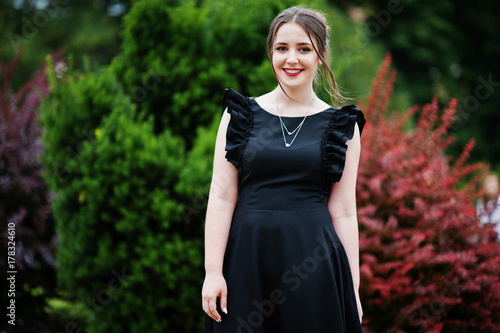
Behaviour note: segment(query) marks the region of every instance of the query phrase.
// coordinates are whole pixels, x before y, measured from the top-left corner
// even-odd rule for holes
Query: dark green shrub
[[[173,136],[168,130],[158,136],[153,133],[152,119],[136,115],[135,108],[126,96],[117,95],[110,107],[111,111],[92,132],[93,138],[79,143],[78,158],[72,162],[72,181],[58,188],[54,208],[60,240],[57,258],[59,266],[58,275],[62,287],[76,291],[81,301],[86,304],[92,314],[88,319],[89,331],[96,332],[155,332],[175,331],[194,325],[199,325],[199,282],[202,276],[201,238],[191,239],[183,232],[185,223],[182,218],[182,206],[177,203],[173,190],[184,162],[184,149],[182,140]],[[59,121],[52,119],[52,124],[45,124],[48,133],[56,132],[66,125],[60,116]],[[86,82],[81,77],[74,87],[78,91]],[[196,310],[191,307],[196,302]],[[56,145],[52,151],[58,150]]]
[[[115,58],[112,66],[120,79],[124,84],[125,90],[140,107],[155,116],[156,130],[160,131],[164,128],[170,128],[174,134],[184,135],[189,148],[194,140],[193,133],[199,125],[208,126],[218,110],[223,89],[230,86],[243,91],[262,92],[274,85],[272,70],[258,71],[259,75],[255,75],[259,67],[268,62],[265,47],[265,43],[269,23],[282,6],[270,0],[254,1],[243,4],[238,1],[206,1],[198,5],[195,1],[173,2],[166,4],[161,0],[137,1],[124,19],[122,54]],[[143,89],[158,84],[159,88]]]
[[[99,68],[94,71],[90,71],[84,75],[66,75],[59,79],[50,74],[51,86],[51,96],[45,100],[42,106],[42,118],[43,124],[46,129],[43,139],[44,146],[44,154],[43,159],[45,167],[45,177],[53,190],[57,191],[65,186],[74,179],[79,178],[78,169],[80,162],[80,151],[84,142],[94,139],[94,130],[99,124],[104,116],[110,113],[117,93],[121,91],[119,83],[109,69]]]
[[[179,181],[176,187],[176,191],[181,197],[181,201],[183,204],[183,219],[193,232],[193,236],[197,235],[201,239],[203,236],[203,228],[200,227],[204,222],[206,208],[212,173],[214,149],[214,144],[218,127],[220,122],[220,116],[215,116],[211,126],[207,128],[198,128],[197,135],[193,147],[187,156],[184,166],[180,172]]]

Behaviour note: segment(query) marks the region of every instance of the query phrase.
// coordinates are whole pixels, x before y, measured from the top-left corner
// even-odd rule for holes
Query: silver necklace
[[[276,92],[275,93],[275,99],[278,116],[280,121],[281,129],[285,146],[287,148],[291,146],[295,140],[297,136],[309,113],[311,107],[315,99],[314,95],[311,103],[308,108],[307,112],[303,119],[293,131],[289,131],[287,127],[283,121],[281,117],[277,99]],[[285,134],[285,130],[286,131],[288,135],[293,135],[295,132],[295,134],[289,144],[286,140]]]

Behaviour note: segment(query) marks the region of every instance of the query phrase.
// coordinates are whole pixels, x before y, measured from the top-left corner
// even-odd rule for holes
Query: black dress
[[[339,109],[333,107],[307,117],[296,139],[290,147],[285,147],[278,117],[261,108],[253,98],[246,97],[231,89],[224,92],[223,109],[227,108],[231,116],[226,135],[226,158],[239,170],[239,198],[233,216],[223,264],[223,272],[228,288],[228,315],[221,312],[222,322],[218,323],[209,317],[205,317],[205,333],[324,333],[361,332],[351,273],[346,253],[334,229],[331,216],[326,204],[332,183],[340,180],[343,172],[347,148],[346,143],[353,135],[356,121],[361,131],[365,122],[363,113],[352,104]],[[281,117],[290,130],[294,130],[304,117]],[[287,137],[287,142],[291,141],[292,136]]]

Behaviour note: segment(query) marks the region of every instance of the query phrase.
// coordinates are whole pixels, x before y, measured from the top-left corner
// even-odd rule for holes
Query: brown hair
[[[320,78],[322,82],[327,83],[329,89],[327,89],[331,99],[332,105],[337,106],[340,104],[344,104],[346,99],[341,93],[340,88],[336,82],[330,66],[330,56],[328,34],[328,27],[326,23],[326,19],[324,15],[318,12],[303,7],[295,6],[290,8],[283,10],[279,15],[275,17],[271,24],[267,40],[267,51],[269,59],[272,60],[276,35],[280,27],[286,23],[295,23],[300,25],[306,32],[317,55],[322,63],[320,71]],[[273,67],[274,74],[282,90],[286,93],[281,84]]]

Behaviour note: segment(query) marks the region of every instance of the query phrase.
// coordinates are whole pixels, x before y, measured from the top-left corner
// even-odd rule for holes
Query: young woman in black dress
[[[329,65],[329,44],[325,17],[319,13],[302,7],[293,7],[283,11],[272,22],[267,42],[268,53],[278,85],[274,90],[256,98],[249,98],[231,89],[224,91],[222,106],[223,113],[216,141],[213,172],[206,217],[205,236],[205,262],[206,276],[202,291],[203,308],[206,313],[205,332],[242,333],[284,332],[289,333],[362,332],[361,324],[362,310],[359,294],[359,254],[355,191],[360,151],[360,137],[365,121],[362,112],[353,105],[336,108],[319,99],[313,88],[313,82],[321,76],[329,91],[334,105],[342,100]]]

